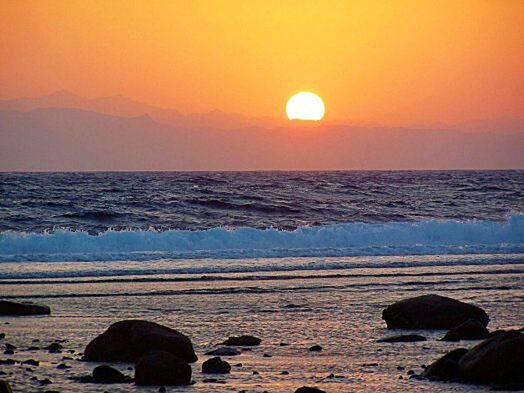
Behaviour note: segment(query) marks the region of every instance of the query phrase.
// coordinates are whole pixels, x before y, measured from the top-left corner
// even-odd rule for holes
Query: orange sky
[[[0,8],[0,97],[40,96],[63,88],[88,97],[121,94],[150,104],[192,112],[217,109],[254,116],[284,117],[285,100],[297,90],[311,90],[322,96],[326,104],[326,119],[398,125],[449,123],[496,117],[524,117],[524,1],[513,0],[437,1],[267,1],[45,1],[1,0]]]

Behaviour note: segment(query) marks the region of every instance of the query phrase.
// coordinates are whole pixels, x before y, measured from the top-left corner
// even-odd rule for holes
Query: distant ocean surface
[[[146,261],[169,259],[232,258],[338,257],[473,254],[514,254],[524,252],[524,171],[393,171],[351,172],[205,172],[108,173],[0,173],[0,262],[93,261]]]

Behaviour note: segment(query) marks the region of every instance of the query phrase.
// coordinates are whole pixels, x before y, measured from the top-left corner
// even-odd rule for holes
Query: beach
[[[154,266],[146,273],[103,278],[85,277],[12,280],[2,283],[2,294],[12,300],[28,300],[49,305],[53,314],[42,317],[1,317],[1,331],[6,332],[6,340],[18,348],[11,357],[21,361],[33,358],[40,361],[38,368],[21,365],[1,366],[5,372],[13,372],[10,380],[15,391],[42,391],[49,389],[67,392],[135,392],[157,392],[159,387],[138,387],[132,384],[109,385],[77,382],[67,379],[72,376],[88,375],[98,363],[78,361],[88,342],[114,322],[127,319],[146,319],[177,329],[192,339],[199,360],[192,365],[195,384],[188,387],[168,387],[168,391],[186,392],[291,392],[301,386],[316,386],[328,392],[379,391],[486,391],[488,387],[412,380],[407,373],[411,370],[418,374],[429,364],[453,348],[473,346],[478,341],[446,342],[439,341],[446,331],[389,331],[381,317],[382,308],[400,299],[430,293],[436,293],[477,305],[485,309],[491,319],[489,329],[521,327],[524,298],[522,291],[524,254],[503,256],[435,256],[423,258],[382,258],[383,263],[403,262],[404,267],[351,267],[364,262],[356,258],[338,258],[338,263],[347,265],[346,269],[324,270],[296,270],[276,272],[212,273],[206,275],[155,273],[161,266]],[[215,348],[230,335],[251,334],[263,339],[261,345],[242,352],[240,356],[224,357],[232,366],[231,374],[207,376],[200,372],[202,362],[208,358],[204,353]],[[378,339],[405,332],[423,334],[428,341],[411,343],[376,343]],[[44,350],[28,351],[30,345],[43,347],[57,340],[64,340],[62,353],[51,354]],[[318,262],[312,257],[285,261],[300,266]],[[127,375],[133,376],[133,364],[113,364]],[[312,345],[321,345],[322,351],[313,353],[308,350]],[[53,383],[43,388],[39,381],[48,377]],[[74,267],[58,266],[56,270],[74,272]],[[103,269],[99,263],[86,263],[93,269]],[[64,370],[55,368],[63,362],[72,368]],[[39,270],[28,263],[23,270]],[[17,268],[14,264],[5,266],[4,271]],[[190,261],[194,266],[207,261]]]

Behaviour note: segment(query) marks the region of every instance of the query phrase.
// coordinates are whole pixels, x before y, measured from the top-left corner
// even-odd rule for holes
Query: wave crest
[[[120,231],[110,230],[94,235],[81,231],[59,230],[52,233],[34,233],[4,232],[0,234],[0,262],[14,261],[141,260],[192,258],[242,258],[308,256],[408,255],[434,254],[519,253],[524,251],[524,215],[518,214],[510,217],[504,222],[481,220],[431,220],[415,222],[392,222],[383,224],[351,223],[304,227],[294,230],[260,229],[244,227],[234,229],[218,228],[197,231],[181,230],[132,230]]]

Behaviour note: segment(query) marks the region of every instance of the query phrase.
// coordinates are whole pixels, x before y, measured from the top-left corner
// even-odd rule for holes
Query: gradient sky
[[[326,104],[326,119],[409,126],[419,124],[455,123],[477,119],[524,116],[524,1],[513,0],[439,1],[178,1],[43,1],[1,0],[0,12],[0,98],[44,95],[63,88],[88,97],[120,94],[154,105],[178,109],[186,113],[217,109],[253,116],[284,117],[285,100],[295,91],[310,90],[322,96]]]

